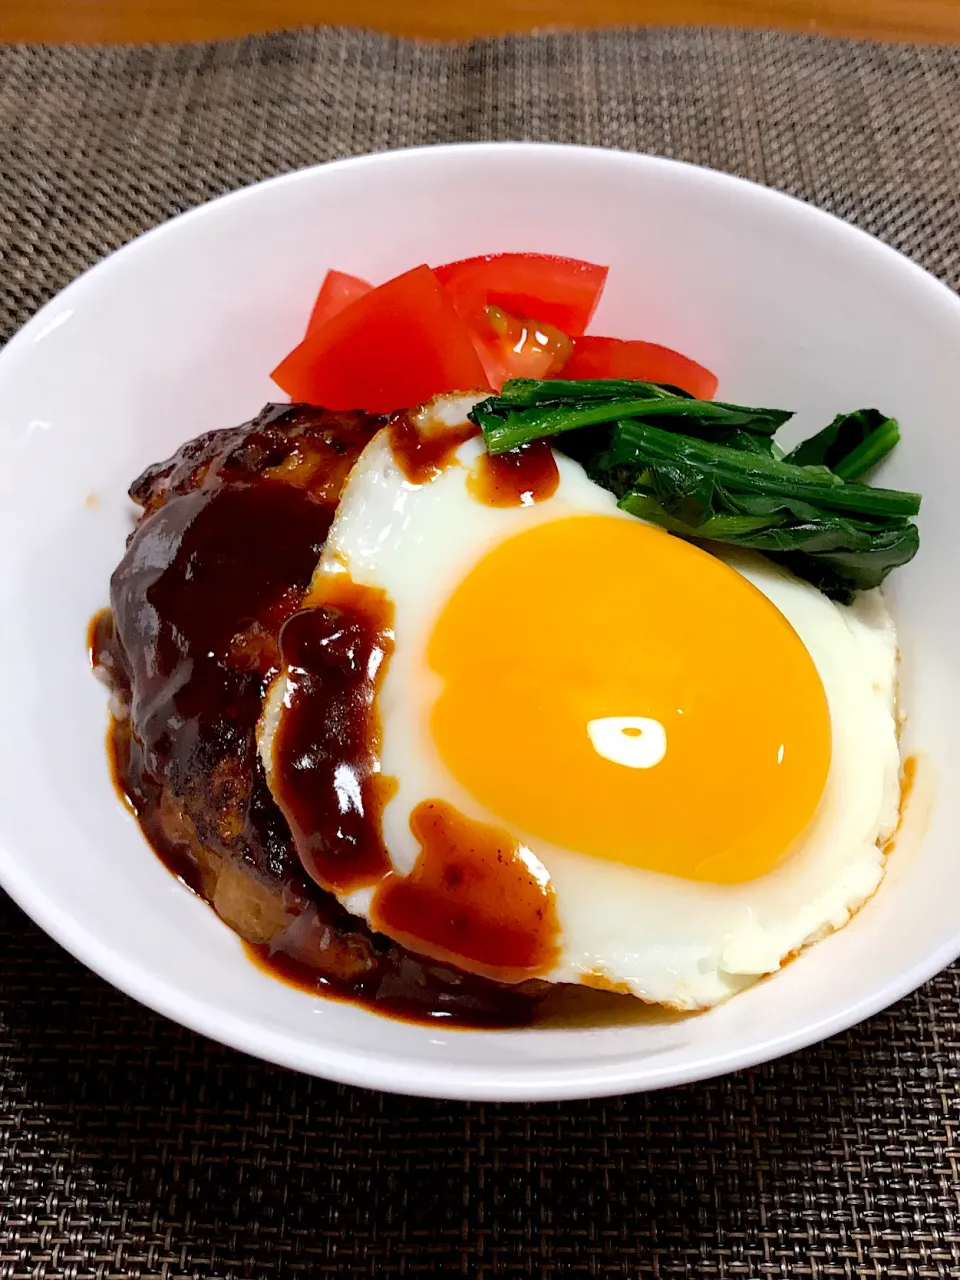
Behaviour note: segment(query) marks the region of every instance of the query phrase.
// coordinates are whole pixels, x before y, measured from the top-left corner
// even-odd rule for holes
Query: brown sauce
[[[412,812],[409,825],[422,850],[410,876],[395,876],[382,837],[382,810],[395,791],[394,780],[379,773],[381,731],[375,698],[393,650],[393,607],[382,591],[357,585],[344,573],[318,576],[299,610],[280,629],[280,647],[287,681],[272,750],[271,790],[288,822],[304,869],[321,887],[341,894],[378,883],[370,915],[376,928],[417,953],[501,982],[516,982],[546,973],[556,961],[559,929],[553,891],[541,867],[531,868],[529,856],[507,833],[471,820],[443,800],[423,801]]]
[[[495,507],[527,506],[550,498],[556,492],[560,478],[556,460],[547,440],[539,440],[498,455],[483,454],[477,460],[468,476],[468,490],[475,499],[487,505]]]
[[[438,426],[435,430],[421,430],[404,411],[392,417],[388,426],[388,439],[393,456],[404,476],[410,483],[420,485],[433,479],[451,463],[458,448],[466,441],[479,434],[480,429],[471,423],[453,427]]]
[[[259,965],[307,990],[353,1001],[390,1016],[463,1027],[519,1026],[539,1020],[541,1004],[561,997],[537,980],[507,986],[411,952],[351,915],[304,872],[287,824],[270,793],[257,751],[256,729],[264,694],[279,668],[281,646],[317,641],[321,622],[290,623],[301,609],[344,479],[382,419],[295,406],[270,406],[249,424],[200,436],[135,480],[130,493],[143,512],[111,581],[111,607],[94,618],[88,636],[92,661],[113,692],[109,745],[115,784],[160,860],[245,940]],[[383,619],[371,626],[370,611],[353,619],[359,644],[385,643]],[[322,625],[331,629],[333,612],[326,609]],[[547,964],[545,943],[537,962]]]
[[[283,711],[273,740],[271,790],[291,829],[298,854],[308,874],[325,889],[345,893],[376,882],[391,869],[381,834],[381,812],[395,785],[379,772],[380,728],[375,699],[393,648],[393,606],[382,591],[356,586],[345,574],[332,577],[320,596],[312,591],[301,611],[293,615],[280,630],[280,648],[287,679]]]
[[[364,1006],[384,1016],[426,1024],[441,1021],[453,1028],[505,1029],[539,1022],[541,1003],[553,994],[539,981],[503,986],[416,955],[368,929],[363,921],[346,913],[333,896],[294,876],[264,881],[223,860],[213,849],[198,847],[196,835],[169,794],[143,771],[141,753],[131,734],[129,716],[111,717],[107,738],[108,757],[117,794],[137,818],[144,837],[165,867],[212,907],[240,934],[245,951],[255,965],[275,978],[308,993]],[[113,620],[110,609],[96,615],[90,627],[91,655],[96,659],[109,658]],[[242,919],[227,910],[222,891],[225,879],[243,896]],[[267,938],[255,930],[256,923],[267,925]],[[577,1004],[578,1016],[586,1016],[581,1002]],[[96,663],[106,674],[110,667]]]
[[[550,994],[541,983],[498,988],[496,999],[491,999],[490,982],[454,969],[425,963],[421,957],[396,948],[397,964],[386,971],[382,966],[349,982],[339,981],[310,963],[265,946],[244,943],[246,954],[260,970],[306,993],[364,1006],[384,1016],[429,1025],[440,1021],[451,1028],[501,1030],[540,1023],[541,1002],[550,1000]],[[637,1004],[632,1000],[620,1003]]]
[[[521,846],[505,832],[472,820],[444,801],[432,800],[421,802],[411,813],[410,826],[422,849],[410,876],[387,875],[374,894],[370,917],[376,925],[405,945],[411,946],[439,961],[463,966],[500,981],[516,981],[546,973],[557,962],[559,929],[554,892],[541,867],[532,868]]]

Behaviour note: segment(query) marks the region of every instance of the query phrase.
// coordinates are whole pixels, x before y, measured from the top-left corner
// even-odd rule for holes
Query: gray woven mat
[[[960,979],[956,969],[847,1036],[756,1071],[696,1087],[599,1103],[502,1107],[401,1100],[328,1085],[244,1059],[147,1013],[80,968],[5,902],[0,910],[0,1277],[278,1277],[282,1275],[406,1276],[430,1272],[469,1276],[960,1276],[958,1003]],[[225,190],[285,169],[358,151],[451,140],[530,137],[643,149],[713,165],[776,185],[840,213],[906,251],[955,287],[960,281],[955,212],[960,201],[960,51],[873,46],[744,33],[661,32],[507,39],[460,48],[423,47],[376,36],[326,31],[194,47],[0,50],[0,329],[6,335],[85,265],[162,218]]]

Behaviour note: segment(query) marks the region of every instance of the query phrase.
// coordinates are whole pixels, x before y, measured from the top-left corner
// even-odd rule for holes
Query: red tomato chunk
[[[455,308],[470,330],[490,384],[497,389],[511,376],[543,377],[559,373],[569,348],[568,338],[583,333],[595,309],[606,279],[608,268],[576,259],[529,253],[507,253],[460,260],[436,268],[437,276],[448,291]]]
[[[308,323],[307,334],[315,332],[354,301],[372,290],[373,286],[360,278],[332,269],[327,272],[318,295]]]
[[[576,339],[573,353],[563,370],[563,377],[576,380],[599,379],[636,379],[679,387],[699,399],[710,399],[715,395],[718,383],[716,376],[696,362],[669,348],[650,342],[593,336]]]
[[[470,337],[435,273],[424,264],[366,293],[308,336],[273,372],[273,380],[295,400],[335,409],[357,408],[379,413],[419,404],[442,392],[484,389],[489,385]]]

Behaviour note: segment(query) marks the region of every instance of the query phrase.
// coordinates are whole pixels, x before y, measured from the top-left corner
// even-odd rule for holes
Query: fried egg
[[[530,976],[607,988],[680,1009],[707,1008],[780,966],[785,957],[842,925],[878,887],[899,806],[899,760],[895,713],[896,636],[879,591],[842,607],[757,554],[706,551],[624,513],[575,461],[556,453],[556,488],[543,500],[496,506],[477,495],[486,453],[480,438],[461,443],[447,464],[413,482],[385,429],[370,442],[349,477],[310,591],[314,601],[347,582],[389,603],[391,641],[368,678],[382,800],[377,818],[384,859],[369,883],[329,884],[347,908],[409,947],[476,973],[513,982]],[[287,668],[273,684],[261,719],[260,744],[267,777],[283,810],[273,753],[292,701]],[[362,803],[346,781],[346,805]]]

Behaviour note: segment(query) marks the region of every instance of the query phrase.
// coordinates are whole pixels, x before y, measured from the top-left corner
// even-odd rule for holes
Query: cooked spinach
[[[496,455],[531,441],[588,426],[626,419],[657,420],[686,434],[725,443],[744,435],[758,436],[758,451],[770,452],[770,441],[774,432],[793,415],[789,411],[750,408],[713,401],[699,401],[680,390],[649,383],[625,381],[540,381],[518,379],[507,382],[498,397],[492,397],[477,405],[470,416],[482,428],[489,452]]]
[[[892,569],[908,562],[918,551],[919,535],[913,519],[920,507],[919,495],[862,484],[860,478],[890,452],[899,440],[898,422],[871,408],[840,415],[827,427],[784,455],[774,440],[775,431],[793,415],[788,411],[697,400],[676,388],[631,381],[539,381],[519,379],[506,383],[500,395],[479,403],[470,416],[483,430],[488,450],[495,455],[544,437],[558,437],[555,445],[581,461],[593,479],[616,494],[621,508],[681,536],[760,550],[834,598],[848,602],[856,591],[878,586]]]
[[[875,409],[862,409],[852,413],[837,415],[831,424],[799,445],[787,455],[785,460],[799,466],[824,465],[845,480],[856,480],[879,463],[895,446],[900,439],[898,422]]]

